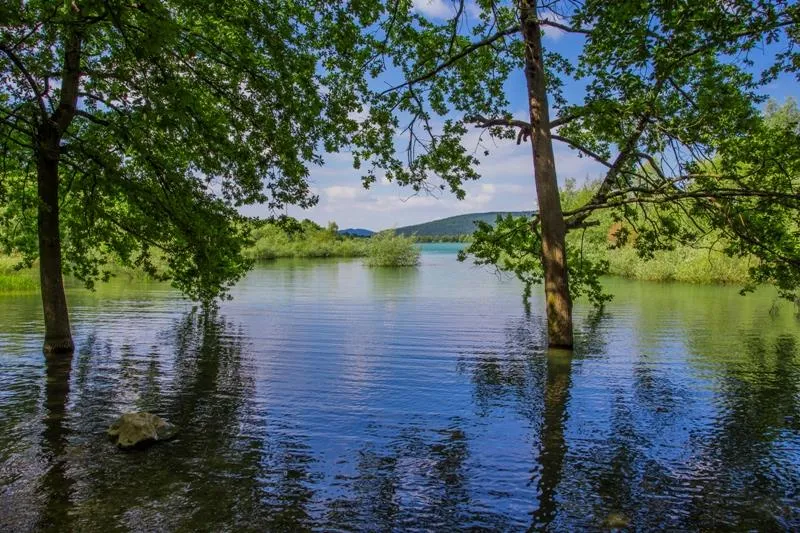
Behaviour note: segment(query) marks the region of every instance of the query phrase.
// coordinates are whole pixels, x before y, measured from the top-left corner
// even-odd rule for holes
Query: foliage
[[[365,264],[371,267],[407,267],[419,265],[420,249],[414,245],[414,238],[395,234],[394,231],[389,230],[377,234],[370,238],[370,244],[367,258]]]
[[[4,253],[19,253],[29,266],[36,258],[36,158],[42,156],[44,132],[54,132],[60,171],[61,235],[66,270],[89,285],[109,275],[109,263],[142,268],[153,275],[167,278],[192,298],[208,301],[223,293],[250,265],[241,252],[248,241],[247,226],[236,209],[245,204],[262,203],[275,210],[291,203],[306,207],[317,202],[307,183],[308,165],[321,163],[320,150],[336,151],[357,128],[349,113],[361,111],[365,83],[360,67],[372,52],[360,37],[362,28],[373,23],[381,7],[376,2],[216,2],[147,0],[129,3],[82,0],[62,2],[35,0],[26,2],[4,2],[0,10],[0,214],[0,247]],[[160,272],[153,259],[162,256],[166,267]]]
[[[395,235],[392,231],[380,232],[368,238],[363,238],[340,234],[335,223],[330,223],[326,229],[309,220],[298,221],[290,217],[283,217],[275,220],[255,222],[256,227],[253,231],[254,244],[246,250],[246,255],[251,258],[260,260],[286,257],[303,258],[336,258],[366,257],[366,264],[370,266],[412,266],[418,264],[419,250],[414,244],[414,238]]]
[[[312,221],[306,219],[300,222],[292,219],[285,218],[276,222],[259,222],[252,233],[254,241],[253,245],[245,250],[245,254],[250,258],[260,260],[284,257],[321,258],[334,257],[362,257],[367,256],[371,238],[361,238],[339,234],[334,223],[327,228],[323,228]]]
[[[39,286],[38,273],[32,269],[22,264],[19,257],[13,257],[0,255],[0,293],[19,292],[30,292],[38,290]]]
[[[694,240],[674,244],[672,248],[652,250],[649,244],[640,243],[641,235],[625,221],[620,222],[612,211],[597,211],[587,220],[588,224],[568,236],[570,275],[579,276],[587,272],[594,278],[581,280],[592,289],[584,293],[574,292],[573,296],[587,295],[590,301],[601,306],[610,297],[602,292],[599,277],[606,274],[651,281],[676,281],[692,283],[736,283],[751,289],[756,282],[752,274],[758,269],[759,259],[756,255],[730,255],[726,253],[731,243],[722,232],[711,228]],[[532,284],[541,283],[541,267],[538,261],[538,249],[534,247],[538,241],[530,236],[531,217],[501,217],[495,227],[487,224],[481,227],[482,234],[475,236],[474,244],[460,254],[462,261],[475,252],[478,264],[489,264],[514,273],[526,284],[525,295],[529,297]],[[596,193],[599,183],[589,182],[578,188],[573,180],[567,180],[566,186],[560,191],[564,211],[583,204]],[[696,231],[695,221],[686,216],[676,219],[677,228],[673,231],[686,234]],[[524,237],[524,246],[519,242]]]
[[[652,259],[642,259],[631,246],[608,250],[609,274],[635,279],[654,281],[674,281],[703,284],[714,283],[746,284],[750,282],[748,274],[750,266],[755,260],[751,258],[731,258],[716,250],[690,246],[678,246],[673,250],[657,251]]]
[[[478,222],[478,229],[473,236],[473,242],[467,249],[459,252],[459,260],[463,261],[472,254],[477,265],[493,265],[502,270],[514,273],[524,284],[524,298],[527,303],[532,291],[532,286],[543,282],[543,273],[541,261],[541,241],[531,217],[508,216],[498,216],[494,225],[483,222]],[[604,259],[594,259],[587,254],[581,253],[581,248],[569,240],[567,246],[569,275],[572,282],[570,288],[573,300],[585,294],[594,305],[600,307],[611,298],[602,291],[599,277],[608,271],[608,261]]]
[[[789,298],[800,284],[800,240],[796,222],[800,217],[800,196],[797,181],[800,144],[795,127],[776,127],[757,113],[764,85],[782,71],[797,72],[798,6],[792,3],[752,1],[613,2],[539,2],[535,22],[545,30],[560,30],[580,51],[572,56],[561,55],[556,47],[545,50],[547,89],[554,118],[547,128],[552,139],[605,166],[608,171],[590,196],[564,210],[568,229],[581,232],[596,212],[607,212],[627,230],[639,236],[632,245],[643,259],[707,238],[722,237],[728,257],[758,257],[749,272],[754,283],[772,282]],[[404,75],[372,100],[369,121],[382,124],[385,137],[406,136],[405,159],[377,141],[355,153],[360,160],[385,169],[388,178],[418,190],[436,187],[433,178],[462,198],[466,181],[479,178],[477,149],[489,156],[488,143],[466,145],[468,131],[475,126],[489,139],[528,141],[532,125],[515,117],[507,86],[524,65],[519,2],[477,2],[471,11],[458,2],[451,18],[441,22],[423,16],[404,3],[379,23],[386,39],[373,66],[376,75],[387,74],[385,65],[394,64]],[[481,223],[469,251],[480,264],[492,264],[517,274],[527,286],[542,281],[538,218],[501,217],[493,228]],[[571,237],[567,256],[572,294],[585,294],[598,306],[605,300],[597,277],[611,265],[580,253]],[[767,69],[757,70],[746,55],[758,47],[766,50]],[[584,91],[563,91],[568,84]],[[366,183],[376,179],[368,173]]]

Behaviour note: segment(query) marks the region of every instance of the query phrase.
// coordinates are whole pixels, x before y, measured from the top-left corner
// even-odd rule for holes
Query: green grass
[[[36,263],[30,268],[17,268],[21,259],[17,256],[10,256],[0,255],[0,293],[26,293],[39,291],[39,277],[38,264]],[[109,264],[103,268],[111,273],[112,278],[133,281],[154,281],[152,277],[142,270],[115,264]],[[68,287],[84,287],[83,283],[65,274],[65,282]]]
[[[35,292],[39,290],[38,270],[35,268],[24,268],[20,269],[16,268],[20,261],[18,257],[12,256],[0,256],[0,292],[6,293],[23,292]]]
[[[720,283],[745,283],[748,278],[749,261],[744,258],[731,258],[719,252],[682,246],[670,251],[656,251],[654,259],[646,260],[639,257],[633,248],[627,248],[608,250],[609,274],[632,279],[655,281],[674,281],[703,284]]]
[[[367,258],[366,263],[371,266],[410,266],[418,264],[419,250],[414,244],[413,238],[397,236],[390,232],[380,234],[370,238],[362,238],[339,235],[335,223],[325,229],[308,220],[293,224],[291,231],[276,224],[262,224],[254,230],[255,243],[244,252],[248,257],[258,260],[266,260],[278,258],[350,258],[363,257]],[[15,256],[0,256],[0,293],[11,293],[34,292],[39,291],[38,271],[37,267],[20,269],[15,268],[19,263],[19,258]],[[149,281],[153,279],[142,270],[114,264],[104,267],[113,277],[125,280]]]

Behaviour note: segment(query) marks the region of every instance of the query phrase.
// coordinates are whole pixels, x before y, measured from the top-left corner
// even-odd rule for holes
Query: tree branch
[[[61,94],[58,107],[51,118],[57,125],[61,132],[66,130],[76,113],[81,74],[80,67],[82,40],[81,30],[73,29],[67,41],[64,52],[64,69],[61,82]]]
[[[527,140],[531,132],[531,127],[529,123],[521,120],[506,118],[487,118],[480,115],[465,117],[465,121],[474,123],[476,128],[505,127],[513,127],[520,128],[517,138],[517,144]]]
[[[580,117],[582,113],[573,113],[575,114],[570,114],[558,117],[550,122],[548,126],[551,130],[558,127],[566,124]]]
[[[577,33],[587,35],[591,35],[591,30],[580,28],[575,28],[552,20],[546,19],[539,19],[538,23],[543,26],[549,26],[570,33]]]
[[[94,123],[104,126],[109,126],[110,122],[104,119],[102,119],[82,110],[78,110],[75,112],[75,116],[84,118]]]
[[[583,145],[575,141],[556,134],[551,134],[551,138],[564,143],[576,149],[594,159],[598,162],[609,168],[613,168],[613,164],[608,161],[598,154],[589,149]]]
[[[34,94],[42,116],[45,121],[48,115],[44,99],[45,92],[39,90],[38,86],[33,77],[16,54],[4,44],[0,42],[0,50],[6,55],[22,74],[30,88]]]
[[[589,203],[579,208],[565,212],[564,216],[573,216],[585,213],[590,214],[596,210],[612,208],[630,204],[662,204],[687,199],[708,199],[713,200],[717,198],[766,198],[778,200],[788,200],[796,202],[800,209],[800,194],[781,193],[772,191],[736,189],[716,189],[708,191],[683,191],[670,194],[655,196],[659,192],[641,187],[632,187],[620,192],[607,202],[600,204]],[[692,179],[692,175],[678,177],[675,181],[687,180]],[[637,192],[638,196],[618,198],[620,196]],[[653,194],[654,196],[640,196],[643,194]]]
[[[519,32],[519,26],[512,26],[480,41],[474,43],[466,47],[437,66],[423,74],[394,87],[385,90],[380,93],[381,96],[390,93],[407,86],[410,86],[429,79],[435,76],[440,72],[451,66],[468,55],[475,50],[485,46],[489,45],[502,38],[513,34]]]

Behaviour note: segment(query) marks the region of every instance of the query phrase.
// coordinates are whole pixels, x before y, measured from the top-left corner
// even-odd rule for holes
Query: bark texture
[[[71,333],[67,304],[62,275],[62,265],[59,218],[58,181],[58,136],[53,127],[41,126],[37,159],[37,174],[39,203],[38,212],[38,230],[41,294],[44,314],[45,336],[43,349],[45,353],[73,352],[74,346]]]
[[[535,182],[538,201],[542,244],[542,262],[544,271],[549,345],[553,347],[573,347],[572,305],[569,290],[566,251],[566,225],[561,208],[550,128],[550,122],[541,37],[541,28],[537,20],[535,0],[520,0],[521,28],[525,46],[525,68],[530,116]]]

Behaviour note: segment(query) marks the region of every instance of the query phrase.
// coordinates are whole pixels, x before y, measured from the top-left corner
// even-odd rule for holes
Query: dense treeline
[[[392,230],[378,233],[370,237],[363,237],[341,234],[336,222],[330,222],[326,228],[308,219],[300,221],[290,217],[282,217],[276,220],[254,221],[254,228],[251,233],[253,244],[245,249],[245,256],[258,260],[266,260],[280,258],[344,258],[367,257],[366,264],[370,266],[412,266],[418,263],[419,252],[413,238],[395,234]]]
[[[266,221],[256,222],[252,233],[253,245],[245,249],[245,254],[252,259],[265,260],[290,257],[313,258],[342,257],[365,257],[368,251],[368,239],[339,234],[335,223],[330,223],[326,229],[311,220],[306,219],[299,221],[289,218],[284,218],[277,221]]]

